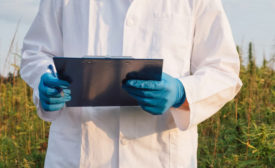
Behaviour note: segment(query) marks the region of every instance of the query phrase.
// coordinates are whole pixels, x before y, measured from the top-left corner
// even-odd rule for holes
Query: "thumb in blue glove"
[[[136,99],[138,103],[142,108],[144,110],[154,115],[160,115],[164,113],[171,107],[178,107],[182,105],[186,99],[184,87],[181,82],[177,79],[172,77],[169,75],[165,73],[162,74],[162,80],[160,81],[146,80],[127,80],[124,85],[123,83],[123,88],[135,99]]]
[[[41,77],[39,86],[38,91],[39,89],[39,95],[42,108],[46,111],[56,111],[61,109],[64,107],[65,103],[66,102],[71,100],[71,92],[69,88],[68,88],[70,84],[66,81],[60,80],[52,74],[50,73],[44,73]],[[61,95],[61,90],[64,93],[62,94]]]

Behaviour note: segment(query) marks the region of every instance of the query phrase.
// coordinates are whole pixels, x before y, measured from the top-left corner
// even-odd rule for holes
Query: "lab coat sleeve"
[[[195,28],[193,43],[193,49],[190,64],[190,75],[185,77],[180,77],[180,80],[184,86],[187,100],[190,107],[186,108],[181,107],[170,109],[174,118],[176,124],[181,130],[185,130],[197,125],[210,117],[222,108],[228,101],[232,100],[239,91],[242,85],[242,83],[239,77],[240,63],[239,58],[233,38],[230,26],[220,0],[200,0],[196,6],[195,13],[196,13]]]
[[[63,56],[62,39],[62,30],[60,25],[62,17],[61,14],[61,7],[60,0],[41,0],[39,10],[28,32],[23,41],[22,55],[20,75],[26,81],[29,86],[33,88],[33,101],[37,108],[37,112],[40,118],[46,121],[53,121],[60,113],[60,111],[49,112],[43,111],[40,104],[38,87],[40,82],[40,78],[47,70],[48,65],[53,63],[53,56]]]

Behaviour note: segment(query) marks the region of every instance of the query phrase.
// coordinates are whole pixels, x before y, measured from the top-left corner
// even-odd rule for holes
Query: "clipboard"
[[[137,106],[138,104],[122,87],[122,83],[129,79],[154,80],[160,81],[162,73],[163,59],[136,59],[129,57],[84,57],[80,58],[64,57],[54,57],[53,59],[58,76],[59,79],[68,81],[71,85],[70,86],[72,98],[66,105],[68,107],[102,106]]]

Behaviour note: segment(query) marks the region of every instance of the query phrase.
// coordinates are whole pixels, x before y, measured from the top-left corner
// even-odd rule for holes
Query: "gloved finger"
[[[62,80],[56,79],[58,80],[54,80],[44,81],[44,85],[50,87],[55,88],[59,88],[66,89],[70,86],[64,83],[67,82]]]
[[[56,111],[60,110],[64,107],[65,103],[55,104],[47,104],[46,102],[42,101],[41,100],[41,105],[44,110],[47,111]]]
[[[142,109],[147,112],[153,115],[160,115],[164,114],[166,110],[160,109],[162,108],[155,107],[145,106],[141,106]]]
[[[140,89],[155,90],[162,90],[166,89],[166,88],[163,81],[159,81],[147,80],[128,80],[126,81],[126,85],[128,85],[128,86]]]
[[[47,96],[62,97],[61,92],[60,94],[61,90],[61,89],[49,87],[44,85],[42,81],[39,86],[39,93],[41,93]],[[65,94],[70,95],[71,93],[70,89],[62,89],[62,90],[64,94],[65,96]]]
[[[49,73],[45,73],[42,77],[43,84],[46,86],[54,88],[57,87],[64,88],[68,88],[70,85],[67,81],[61,80],[55,77],[51,74]]]
[[[157,98],[162,97],[166,95],[165,92],[157,90],[149,90],[139,89],[127,86],[128,85],[123,85],[123,89],[125,89],[129,94],[133,94],[141,97],[148,98]]]
[[[71,96],[57,97],[49,97],[42,94],[38,95],[40,96],[40,100],[41,100],[49,104],[57,104],[64,103],[71,100]]]
[[[62,97],[71,96],[71,92],[70,89],[59,89],[61,88],[57,89],[58,91],[58,93],[53,95],[49,95],[47,96],[54,97]]]
[[[50,92],[46,90],[40,90],[39,94],[42,94],[48,97],[56,97],[54,98],[64,97],[71,96],[71,94],[69,93],[64,92],[64,90],[60,91],[59,91],[56,89],[53,90],[55,91]],[[47,88],[48,90],[52,90],[52,88]],[[64,94],[61,93],[62,91],[63,93]]]
[[[134,94],[130,94],[130,96],[131,96],[137,101],[140,106],[144,106],[157,107],[161,107],[163,106],[163,102],[161,100],[152,98],[146,98],[138,96]]]
[[[44,85],[42,81],[39,85],[39,93],[43,93],[43,94],[51,96],[51,95],[55,95],[59,93],[58,89],[45,86]]]
[[[66,94],[71,95],[71,90],[69,89],[62,89],[63,93]]]

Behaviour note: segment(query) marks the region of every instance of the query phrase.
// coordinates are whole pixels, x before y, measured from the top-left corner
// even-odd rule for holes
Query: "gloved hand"
[[[60,80],[52,74],[50,73],[44,73],[41,77],[39,87],[39,94],[40,100],[42,107],[45,111],[56,111],[61,109],[64,107],[65,103],[66,102],[71,100],[71,92],[69,88],[68,88],[70,84],[66,81]]]
[[[178,79],[174,78],[167,74],[163,73],[162,76],[162,80],[160,81],[146,80],[128,80],[123,84],[123,88],[134,98],[136,99],[138,103],[142,108],[144,110],[154,115],[160,115],[164,113],[171,107],[178,107],[182,105],[186,99],[184,87],[180,81]]]

